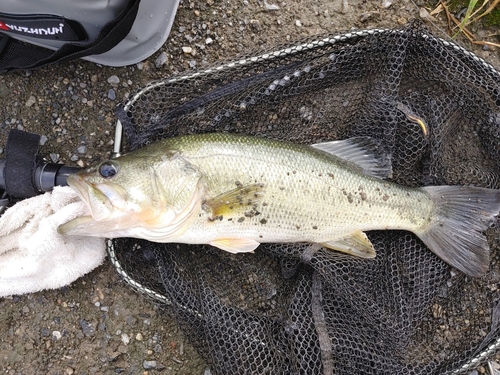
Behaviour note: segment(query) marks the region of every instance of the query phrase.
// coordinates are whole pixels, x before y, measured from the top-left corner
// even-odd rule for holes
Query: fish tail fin
[[[437,186],[433,187],[425,187],[424,190],[431,196],[436,206],[436,214],[427,230],[417,234],[429,249],[450,265],[470,276],[477,277],[486,273],[488,269],[490,258],[488,242],[483,232],[493,224],[500,211],[500,190],[472,187],[446,186]]]

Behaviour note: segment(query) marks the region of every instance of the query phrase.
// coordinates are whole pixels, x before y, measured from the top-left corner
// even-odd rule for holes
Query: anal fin
[[[354,232],[349,236],[342,239],[324,243],[321,243],[321,245],[327,248],[362,258],[368,259],[373,258],[377,255],[371,242],[368,238],[364,232],[359,230]]]

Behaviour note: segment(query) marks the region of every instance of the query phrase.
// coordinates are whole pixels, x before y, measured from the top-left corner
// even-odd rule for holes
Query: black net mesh
[[[488,274],[475,280],[455,271],[429,251],[417,237],[406,231],[375,231],[367,233],[377,252],[376,259],[363,260],[303,244],[262,244],[254,254],[232,255],[211,247],[153,243],[129,238],[110,241],[110,258],[124,278],[142,292],[174,310],[181,327],[216,374],[450,374],[466,372],[487,360],[500,346],[500,329],[498,325],[500,227],[497,223],[487,234],[493,256]],[[417,22],[399,29],[363,31],[324,36],[249,57],[200,72],[150,84],[118,111],[132,150],[163,137],[205,132],[235,132],[307,144],[362,135],[377,138],[392,152],[393,181],[408,186],[439,185],[472,185],[500,189],[500,74],[483,60],[454,44],[434,37]]]

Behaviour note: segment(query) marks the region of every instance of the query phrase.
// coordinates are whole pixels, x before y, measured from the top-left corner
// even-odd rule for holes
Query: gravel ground
[[[4,144],[9,130],[15,128],[41,134],[43,143],[41,153],[53,161],[73,165],[85,166],[110,156],[115,122],[114,108],[131,94],[153,80],[164,78],[180,72],[198,69],[236,56],[284,42],[330,31],[398,26],[413,18],[423,17],[437,35],[444,35],[436,27],[445,28],[445,20],[438,18],[431,20],[421,6],[432,7],[426,2],[395,0],[386,8],[381,1],[343,0],[292,0],[288,2],[247,0],[239,1],[206,0],[202,1],[181,1],[169,39],[161,49],[148,59],[136,65],[120,68],[105,67],[81,60],[33,71],[11,73],[0,77],[0,145]],[[161,311],[151,302],[137,294],[121,281],[110,264],[107,263],[63,289],[0,299],[0,370],[6,374],[95,374],[122,373],[203,374],[207,366],[186,340],[167,312]],[[462,43],[495,66],[500,67],[498,50],[486,50]],[[477,35],[486,37],[491,31],[479,29]]]

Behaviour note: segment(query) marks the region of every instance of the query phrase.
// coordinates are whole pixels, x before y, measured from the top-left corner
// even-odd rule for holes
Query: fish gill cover
[[[373,231],[367,233],[377,252],[376,259],[360,259],[305,244],[262,244],[254,254],[230,254],[208,246],[161,244],[133,239],[110,240],[108,249],[115,267],[133,287],[174,312],[182,329],[216,374],[465,374],[490,358],[500,347],[499,307],[500,255],[500,226],[498,222],[486,232],[491,251],[490,271],[482,278],[470,278],[448,266],[428,249],[413,233],[402,231]],[[308,144],[363,135],[379,139],[392,156],[392,180],[405,186],[468,185],[500,189],[500,73],[477,56],[448,41],[433,36],[417,22],[395,30],[368,30],[323,36],[252,55],[206,70],[150,84],[117,111],[132,150],[162,138],[193,133],[232,132]]]

